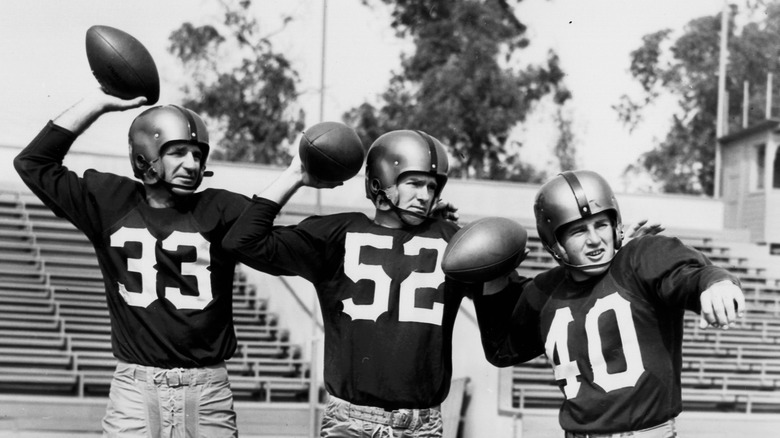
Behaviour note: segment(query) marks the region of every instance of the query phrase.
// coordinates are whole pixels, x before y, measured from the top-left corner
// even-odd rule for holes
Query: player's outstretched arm
[[[700,328],[705,328],[711,326],[726,330],[736,324],[737,319],[744,317],[745,307],[745,303],[744,294],[741,288],[729,280],[725,280],[714,283],[700,294],[701,312]]]
[[[106,94],[102,90],[96,89],[95,91],[88,94],[71,107],[53,120],[57,125],[70,131],[77,135],[81,134],[85,130],[104,113],[115,111],[122,111],[138,107],[146,103],[146,98],[142,97],[126,100]]]

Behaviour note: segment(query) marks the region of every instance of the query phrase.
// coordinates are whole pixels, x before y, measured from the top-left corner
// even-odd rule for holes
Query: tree
[[[629,170],[643,169],[661,184],[661,191],[673,193],[712,194],[714,187],[714,157],[716,137],[718,71],[721,19],[719,15],[694,19],[687,24],[682,35],[671,44],[672,30],[664,29],[645,36],[641,47],[631,53],[630,72],[641,86],[642,94],[637,100],[624,95],[616,108],[620,119],[632,129],[642,122],[642,111],[664,94],[670,94],[678,100],[678,111],[672,115],[671,126],[664,140],[652,150],[642,155],[636,166],[630,166]],[[763,103],[766,90],[766,74],[777,70],[780,51],[780,4],[773,2],[766,4],[760,1],[747,7],[747,12],[761,12],[753,15],[764,19],[747,22],[738,33],[735,29],[736,6],[730,16],[728,42],[729,60],[726,90],[730,97],[728,111],[729,115],[741,115],[743,85],[746,80],[750,85],[749,104],[751,108],[749,119],[754,122],[764,120]],[[738,117],[729,117],[729,130],[740,129],[742,120]]]
[[[577,169],[576,156],[576,147],[574,135],[572,127],[572,122],[563,112],[562,108],[558,106],[555,116],[555,120],[558,128],[559,136],[554,149],[554,153],[560,165],[561,171],[573,170]]]
[[[291,141],[304,127],[304,113],[289,114],[297,98],[298,75],[284,55],[275,52],[267,36],[261,35],[258,23],[251,15],[251,0],[229,1],[220,2],[224,11],[223,22],[196,26],[188,21],[170,35],[169,51],[182,61],[188,80],[183,87],[186,96],[183,105],[211,119],[221,126],[222,137],[212,157],[232,161],[244,161],[282,165],[289,162],[289,155],[284,147],[285,141]]]
[[[519,52],[530,43],[525,36],[526,27],[518,20],[509,4],[504,0],[381,0],[392,7],[392,26],[400,37],[412,37],[415,49],[413,54],[402,56],[401,71],[393,76],[387,89],[381,96],[382,103],[378,108],[366,103],[349,111],[343,116],[348,123],[355,126],[367,145],[382,132],[398,129],[420,129],[435,136],[450,146],[454,161],[450,173],[455,176],[526,181],[541,181],[545,176],[520,161],[517,155],[506,148],[510,130],[524,120],[536,101],[553,94],[555,103],[561,105],[571,96],[563,84],[563,74],[556,53],[550,52],[545,66],[520,67]]]

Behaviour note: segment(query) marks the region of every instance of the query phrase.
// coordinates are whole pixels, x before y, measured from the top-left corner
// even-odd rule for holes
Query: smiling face
[[[201,164],[203,158],[201,149],[198,145],[183,143],[178,143],[165,148],[160,158],[163,171],[162,179],[171,185],[174,193],[180,195],[192,193],[198,185],[202,171]]]
[[[573,278],[578,281],[584,280],[590,276],[600,275],[607,270],[610,265],[606,263],[611,260],[615,254],[615,244],[614,239],[615,235],[614,224],[607,212],[603,212],[570,223],[562,227],[558,233],[558,239],[565,251],[567,263],[575,266],[604,264],[604,266],[586,270],[570,269]]]

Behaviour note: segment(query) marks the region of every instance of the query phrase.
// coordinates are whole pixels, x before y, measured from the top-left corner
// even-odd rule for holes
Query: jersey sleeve
[[[631,256],[620,259],[619,269],[629,269],[636,273],[637,281],[642,282],[646,290],[653,291],[658,299],[669,307],[682,307],[696,312],[700,311],[699,295],[715,282],[727,280],[739,285],[739,280],[725,269],[714,265],[703,253],[685,244],[676,238],[664,236],[646,236],[633,240],[627,248]]]
[[[539,314],[543,301],[539,290],[535,288],[532,279],[513,276],[506,288],[499,293],[487,296],[479,294],[474,299],[481,339],[486,359],[496,367],[507,367],[531,360],[544,352],[540,333]]]
[[[239,261],[257,270],[274,274],[297,275],[314,282],[325,265],[335,258],[327,256],[327,237],[319,237],[321,233],[311,231],[317,226],[317,220],[312,218],[302,221],[299,225],[283,226],[274,226],[274,221],[281,209],[281,205],[262,198],[255,197],[235,222],[223,240],[224,249],[234,254]]]
[[[50,121],[34,139],[17,156],[14,160],[14,166],[22,180],[38,198],[59,217],[64,217],[90,237],[94,236],[96,231],[92,229],[91,222],[89,215],[91,211],[85,181],[76,174],[63,165],[64,158],[77,137],[74,133],[57,125]]]

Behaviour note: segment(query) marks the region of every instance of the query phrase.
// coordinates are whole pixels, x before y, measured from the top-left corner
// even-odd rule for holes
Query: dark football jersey
[[[88,169],[81,178],[61,164],[75,137],[72,133],[51,123],[16,157],[15,165],[22,179],[37,196],[58,215],[67,219],[86,235],[93,245],[104,280],[111,323],[111,338],[115,357],[131,363],[168,368],[206,366],[230,358],[236,349],[236,340],[232,317],[232,290],[236,259],[222,249],[221,242],[229,227],[249,202],[248,198],[222,190],[208,189],[185,198],[173,208],[151,208],[145,200],[144,185],[128,178]]]
[[[565,397],[560,413],[560,424],[565,431],[604,433],[637,430],[657,425],[677,416],[681,411],[681,376],[683,317],[685,309],[699,312],[699,294],[716,281],[728,280],[738,283],[726,270],[713,266],[705,256],[674,238],[662,236],[647,236],[632,240],[617,253],[606,274],[575,283],[561,266],[539,275],[531,281],[523,280],[494,297],[484,297],[479,322],[486,327],[482,331],[487,357],[496,365],[507,366],[545,354],[552,367],[555,379]],[[510,323],[500,310],[520,296]],[[500,326],[510,327],[510,333],[503,332]]]
[[[226,248],[236,250],[241,261],[260,270],[279,265],[312,282],[317,292],[324,320],[325,342],[325,385],[330,394],[356,404],[382,407],[386,409],[431,407],[440,404],[448,394],[452,372],[451,347],[453,326],[462,298],[470,293],[467,285],[446,280],[440,265],[447,243],[458,227],[450,222],[430,220],[410,230],[388,228],[378,225],[362,213],[347,213],[307,218],[296,226],[271,228],[273,221],[280,208],[277,204],[258,198],[239,220],[223,242]]]

